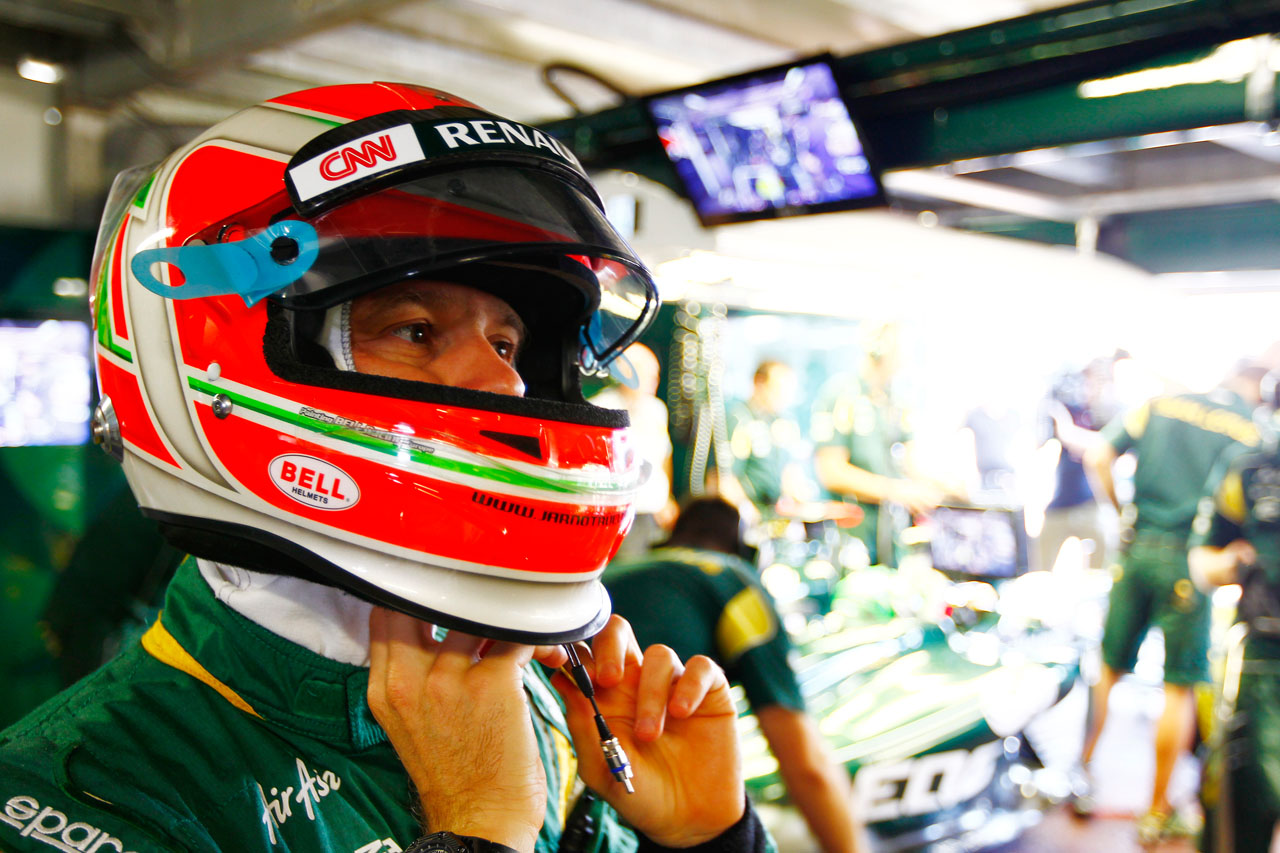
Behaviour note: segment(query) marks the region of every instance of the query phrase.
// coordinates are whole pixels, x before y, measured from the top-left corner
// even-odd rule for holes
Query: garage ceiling
[[[1059,0],[893,0],[607,0],[337,0],[0,0],[0,59],[15,62],[24,55],[61,61],[69,71],[65,89],[72,100],[111,106],[127,103],[160,122],[183,122],[306,85],[381,79],[421,81],[460,93],[499,112],[529,121],[568,116],[571,108],[542,81],[542,70],[554,62],[585,67],[628,93],[638,94],[700,81],[827,50],[843,55],[1065,5]],[[578,85],[571,96],[590,112],[614,97],[601,86]]]
[[[629,96],[662,90],[827,51],[845,57],[895,45],[929,45],[928,38],[1054,9],[1075,20],[1114,12],[1098,2],[1067,5],[1055,0],[484,0],[0,0],[0,65],[31,58],[58,63],[64,74],[59,96],[67,108],[98,112],[115,128],[105,139],[104,173],[147,158],[246,104],[310,85],[380,79],[419,81],[461,94],[512,118],[540,123],[608,110]],[[1018,145],[1012,136],[1002,152],[932,167],[902,169],[888,179],[898,206],[935,215],[944,223],[1068,243],[1077,238],[1159,270],[1163,261],[1140,258],[1145,244],[1155,255],[1167,250],[1151,244],[1162,227],[1148,219],[1175,210],[1259,210],[1246,218],[1280,227],[1280,137],[1268,123],[1236,118],[1217,126],[1143,134],[1117,132],[1113,139],[1060,145]],[[1184,73],[1236,84],[1244,98],[1264,105],[1251,112],[1273,115],[1279,54],[1265,35],[1209,53]],[[1054,107],[1048,105],[995,124],[976,121],[974,135],[999,138],[1015,124],[1051,120]],[[1203,266],[1213,270],[1231,262],[1280,268],[1280,258],[1226,248]],[[1193,0],[1126,0],[1109,5],[1150,15],[1197,5]],[[1142,88],[1146,83],[1112,74],[1102,86]],[[1248,8],[1279,6],[1260,0]],[[903,128],[900,139],[921,135]]]

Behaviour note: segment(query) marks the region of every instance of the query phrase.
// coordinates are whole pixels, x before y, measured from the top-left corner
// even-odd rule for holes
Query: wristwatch
[[[473,836],[461,836],[445,830],[428,834],[414,841],[403,853],[519,853],[519,851],[504,845]]]

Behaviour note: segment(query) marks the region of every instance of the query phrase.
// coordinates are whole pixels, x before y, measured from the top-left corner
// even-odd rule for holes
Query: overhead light
[[[85,296],[88,291],[87,281],[83,278],[73,277],[59,277],[53,283],[52,288],[55,295],[65,298],[79,298]]]
[[[28,57],[22,57],[17,64],[17,73],[23,78],[31,81],[49,84],[57,84],[64,78],[64,69],[61,64],[35,59]]]
[[[1253,39],[1242,39],[1221,44],[1206,57],[1190,62],[1136,71],[1112,77],[1086,81],[1078,85],[1078,95],[1083,98],[1110,97],[1186,85],[1218,83],[1240,83],[1260,66],[1260,62],[1274,66],[1270,56],[1270,45],[1267,41],[1257,42]]]

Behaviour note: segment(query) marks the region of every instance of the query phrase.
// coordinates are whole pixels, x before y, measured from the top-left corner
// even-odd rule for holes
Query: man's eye
[[[504,360],[513,361],[517,352],[517,347],[516,343],[505,340],[499,340],[492,343],[495,350]]]
[[[430,325],[426,323],[411,323],[392,330],[391,334],[413,344],[418,344],[425,343],[429,337],[430,329]]]

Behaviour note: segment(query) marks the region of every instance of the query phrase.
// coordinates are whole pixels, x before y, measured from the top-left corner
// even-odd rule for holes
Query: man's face
[[[796,384],[795,374],[791,369],[781,365],[776,365],[768,371],[764,380],[760,387],[762,400],[766,409],[772,414],[780,414],[790,407],[795,400]]]
[[[354,365],[358,372],[523,397],[525,386],[514,366],[528,333],[519,317],[503,300],[482,291],[454,283],[431,281],[409,281],[380,289],[353,300],[350,316],[350,336]]]

